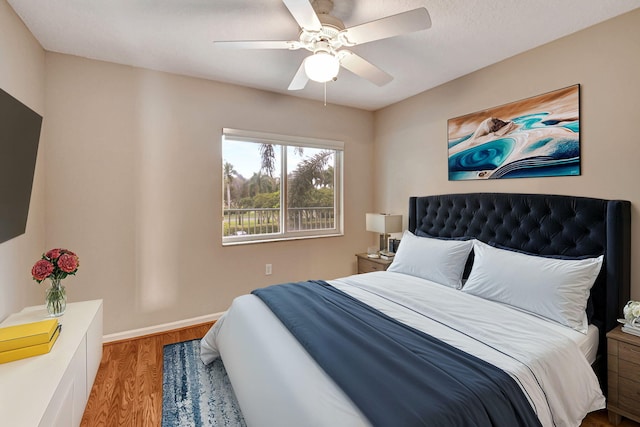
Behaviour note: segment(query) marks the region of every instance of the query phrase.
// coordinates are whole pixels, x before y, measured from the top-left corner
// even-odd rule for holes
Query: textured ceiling
[[[297,40],[299,28],[281,0],[7,0],[46,50],[117,63],[225,82],[318,100],[323,98],[323,84],[310,82],[303,91],[290,92],[286,89],[308,51],[266,50],[233,51],[214,46],[212,40]],[[334,0],[333,15],[341,19],[348,27],[423,6],[428,9],[433,24],[431,29],[352,47],[353,51],[392,75],[395,79],[381,88],[342,69],[336,82],[327,83],[327,100],[331,103],[376,110],[486,66],[639,7],[639,0]]]

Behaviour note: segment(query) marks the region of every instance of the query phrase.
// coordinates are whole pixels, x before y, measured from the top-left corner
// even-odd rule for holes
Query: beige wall
[[[46,245],[67,247],[79,253],[81,264],[77,277],[67,278],[69,301],[104,298],[106,334],[224,311],[234,297],[261,286],[288,281],[337,277],[355,273],[355,253],[367,247],[372,237],[364,229],[364,213],[372,207],[371,167],[372,163],[373,112],[329,105],[266,92],[47,52],[46,124],[47,154],[46,207]],[[222,166],[220,138],[222,127],[341,140],[345,142],[345,236],[329,238],[225,247],[221,246]],[[265,277],[265,263],[273,264],[273,275]]]
[[[496,64],[376,112],[375,119],[375,169],[383,172],[376,176],[375,207],[380,210],[402,212],[406,210],[408,196],[415,195],[472,192],[520,192],[564,194],[628,200],[632,201],[632,274],[631,297],[640,300],[640,166],[640,139],[637,128],[640,117],[640,9],[609,21]],[[511,179],[496,181],[448,181],[447,166],[447,119],[576,84],[581,84],[581,141],[582,175],[578,177]]]
[[[31,280],[29,269],[41,252],[50,247],[65,246],[78,252],[82,263],[77,277],[67,278],[69,301],[105,298],[105,334],[223,311],[234,297],[257,287],[285,281],[337,277],[355,272],[354,255],[374,241],[363,225],[364,212],[373,210],[405,213],[409,195],[481,191],[546,192],[632,200],[634,225],[639,221],[640,191],[637,166],[638,138],[633,130],[640,110],[640,11],[636,11],[453,81],[373,114],[245,88],[50,53],[45,53],[4,0],[0,0],[0,86],[45,117],[26,234],[0,245],[0,319],[27,305],[39,304],[45,291]],[[229,247],[222,248],[218,218],[222,200],[220,133],[222,127],[345,140],[345,212],[346,235],[342,237]],[[456,182],[447,181],[446,122],[449,118],[575,84],[581,84],[582,177]],[[632,297],[640,300],[640,269],[632,268]],[[640,259],[638,226],[632,235],[634,266]],[[273,263],[274,275],[264,276],[264,263]]]
[[[29,213],[25,234],[0,244],[0,320],[25,306],[43,303],[44,297],[44,285],[39,285],[32,280],[30,273],[31,267],[44,250],[44,176],[43,137],[41,137],[34,180]],[[44,112],[45,52],[5,0],[0,0],[0,87],[42,116]]]

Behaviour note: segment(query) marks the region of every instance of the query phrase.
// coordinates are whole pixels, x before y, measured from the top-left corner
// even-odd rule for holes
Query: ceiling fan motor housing
[[[322,25],[321,31],[312,31],[302,28],[299,38],[302,47],[312,52],[318,51],[319,49],[334,53],[346,44],[342,37],[340,37],[340,32],[345,29],[343,22],[339,19],[327,14],[319,14],[318,17]]]
[[[331,36],[334,37],[340,31],[345,29],[344,23],[339,19],[331,15],[327,14],[319,14],[318,17],[323,27],[323,31],[332,32]]]

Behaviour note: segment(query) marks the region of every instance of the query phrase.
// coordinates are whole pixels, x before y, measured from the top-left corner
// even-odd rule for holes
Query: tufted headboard
[[[580,257],[605,255],[601,272],[592,289],[589,303],[590,321],[599,327],[600,335],[596,371],[602,381],[606,380],[606,333],[615,327],[630,294],[630,202],[558,195],[497,193],[472,193],[440,195],[410,198],[409,217],[409,230],[414,233],[418,230],[435,237],[446,238],[475,238],[488,243],[543,256]]]

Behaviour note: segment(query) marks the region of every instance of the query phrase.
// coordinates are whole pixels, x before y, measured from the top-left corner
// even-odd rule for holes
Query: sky
[[[260,153],[260,144],[236,141],[225,141],[223,144],[223,163],[227,162],[231,163],[236,171],[245,178],[249,178],[260,170],[261,166]],[[292,147],[290,146],[288,160],[288,171],[294,170],[301,161],[323,150],[311,148],[305,148],[304,155],[302,156],[293,153]],[[276,147],[276,160],[274,176],[279,176],[281,167],[280,156]]]
[[[261,165],[259,150],[260,145],[253,143],[246,143],[234,141],[226,141],[223,146],[223,162],[227,162],[231,163],[236,171],[245,178],[250,178],[254,173],[260,171]],[[277,171],[280,167],[279,156],[277,156],[276,169]]]

